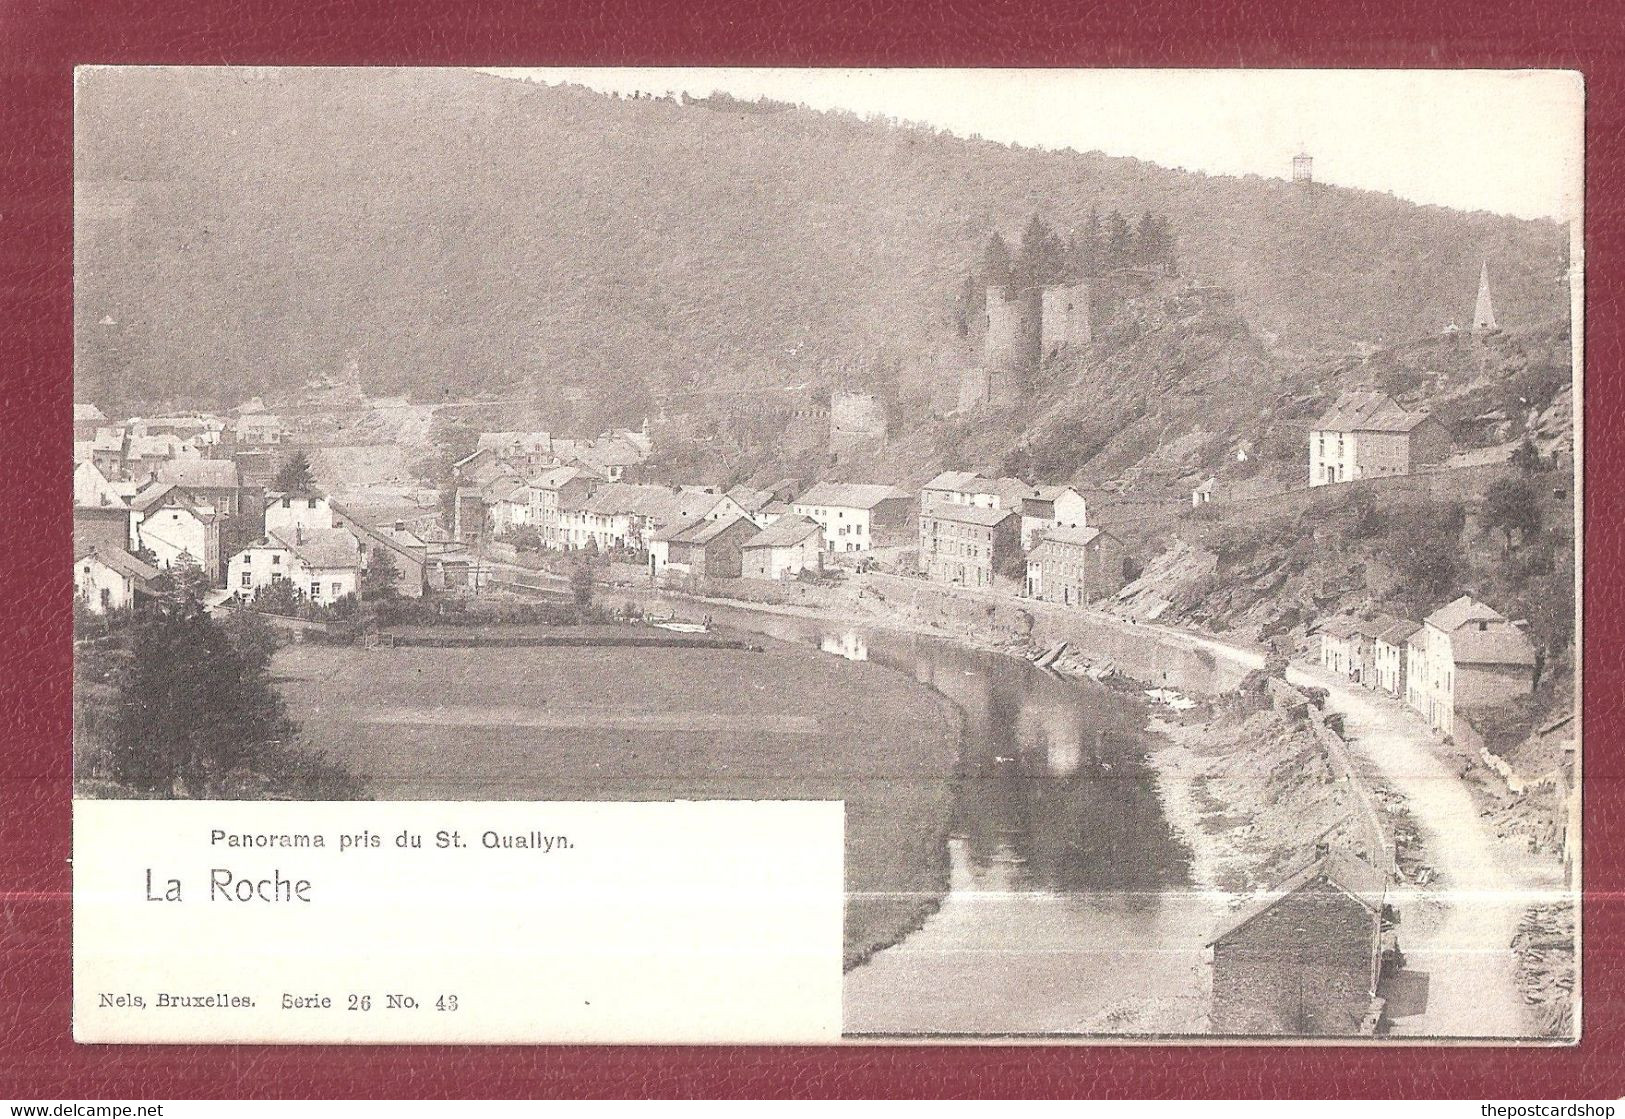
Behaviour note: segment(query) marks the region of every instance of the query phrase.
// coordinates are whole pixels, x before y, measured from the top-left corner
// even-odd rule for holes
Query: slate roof
[[[349,530],[341,528],[305,528],[301,538],[297,533],[269,532],[266,539],[269,544],[289,550],[309,567],[321,569],[360,567],[359,545],[355,537]]]
[[[1386,888],[1386,880],[1381,873],[1357,857],[1340,851],[1333,851],[1316,859],[1307,866],[1289,876],[1269,889],[1262,898],[1234,914],[1205,944],[1210,946],[1228,938],[1291,895],[1319,881],[1327,882],[1355,900],[1374,915],[1381,914]]]
[[[971,471],[943,471],[929,481],[923,488],[931,490],[938,490],[958,492],[965,492],[964,487],[970,484],[979,478],[978,473]]]
[[[570,482],[579,478],[597,479],[598,475],[578,467],[570,466],[562,466],[549,469],[531,479],[529,485],[535,488],[547,490],[557,490]]]
[[[738,503],[746,512],[753,513],[761,511],[774,501],[772,490],[757,490],[742,484],[732,487],[726,492],[726,496]]]
[[[1505,621],[1504,616],[1488,606],[1464,594],[1426,617],[1426,623],[1444,632],[1451,633],[1469,621]]]
[[[1340,639],[1346,639],[1358,632],[1358,627],[1353,618],[1332,618],[1322,623],[1318,628],[1322,635],[1330,636]]]
[[[236,463],[228,459],[199,459],[172,460],[157,468],[157,480],[190,488],[240,488],[240,478]]]
[[[1041,537],[1041,542],[1051,542],[1068,545],[1086,545],[1103,535],[1103,530],[1093,526],[1080,527],[1058,526],[1044,531]]]
[[[613,483],[599,487],[582,505],[585,512],[601,515],[613,515],[622,514],[655,518],[669,517],[675,514],[677,507],[677,495],[665,487],[649,484]]]
[[[816,484],[797,499],[795,504],[846,508],[871,509],[887,500],[910,498],[910,494],[894,486],[886,485],[824,482]]]
[[[799,515],[788,515],[780,518],[745,542],[742,547],[748,549],[767,547],[790,547],[800,543],[809,536],[821,530],[821,525],[815,520]]]
[[[713,520],[703,520],[692,523],[672,538],[673,542],[685,544],[705,545],[743,521],[749,523],[749,518],[736,514],[728,517],[723,517]]]
[[[994,527],[1009,518],[1019,516],[1018,511],[1010,508],[991,508],[980,506],[949,506],[938,509],[931,515],[937,519],[986,527]]]
[[[1424,412],[1408,412],[1385,393],[1367,391],[1344,392],[1331,409],[1315,423],[1313,430],[1352,432],[1366,431],[1400,433],[1410,431],[1430,416]]]
[[[1374,635],[1376,639],[1392,646],[1398,647],[1406,645],[1412,636],[1422,631],[1422,626],[1418,623],[1404,619],[1396,619]]]
[[[106,549],[91,546],[79,552],[75,557],[75,563],[91,556],[121,574],[144,582],[156,578],[159,574],[159,569],[146,563],[127,551],[118,548]]]

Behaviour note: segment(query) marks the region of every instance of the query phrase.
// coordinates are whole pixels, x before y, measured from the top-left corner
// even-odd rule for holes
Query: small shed
[[[1284,879],[1253,904],[1241,910],[1207,943],[1212,955],[1212,1000],[1209,1020],[1214,1033],[1255,1036],[1342,1036],[1359,1034],[1370,1013],[1381,973],[1385,878],[1380,872],[1353,855],[1321,849],[1308,865]]]

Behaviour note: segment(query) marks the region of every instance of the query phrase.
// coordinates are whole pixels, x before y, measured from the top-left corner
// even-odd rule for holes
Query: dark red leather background
[[[663,0],[232,0],[10,0],[0,7],[0,302],[0,930],[0,1098],[692,1096],[1616,1097],[1625,1091],[1625,943],[1620,895],[1625,807],[1619,727],[1624,621],[1620,607],[1621,388],[1621,186],[1625,165],[1625,8],[1615,0],[1325,0],[1293,5],[1155,1],[1106,5],[1040,0],[929,5],[898,0],[718,5]],[[1582,69],[1588,80],[1585,770],[1584,1042],[1575,1048],[1134,1047],[600,1048],[74,1046],[70,1038],[69,587],[63,561],[70,547],[72,68],[76,63],[1213,66],[1534,66]]]

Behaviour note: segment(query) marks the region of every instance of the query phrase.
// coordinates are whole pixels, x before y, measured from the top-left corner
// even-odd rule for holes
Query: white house
[[[128,508],[128,504],[102,472],[91,461],[83,461],[76,466],[73,477],[74,505],[81,507],[99,507]]]
[[[907,492],[890,485],[857,484],[824,482],[816,484],[791,504],[791,512],[817,522],[823,528],[826,553],[866,552],[878,547],[907,543],[913,534],[912,498]]]
[[[1409,474],[1414,466],[1440,463],[1449,455],[1451,444],[1449,432],[1426,412],[1408,412],[1390,397],[1380,392],[1344,392],[1330,411],[1316,421],[1309,434],[1310,486],[1316,486],[1367,478]]]
[[[1493,609],[1467,596],[1462,596],[1426,617],[1422,628],[1425,690],[1415,704],[1433,728],[1447,735],[1454,733],[1454,717],[1460,708],[1496,706],[1534,690],[1536,654],[1533,644],[1521,628]]]
[[[238,597],[250,600],[259,589],[281,581],[290,581],[301,598],[319,605],[328,605],[357,592],[361,562],[359,545],[354,535],[343,528],[309,529],[296,527],[290,534],[272,532],[232,556],[229,562],[227,588]]]
[[[131,501],[137,546],[153,555],[161,569],[194,566],[201,567],[212,583],[217,582],[220,556],[220,521],[213,506],[200,500],[183,488],[169,483],[154,483],[143,490]]]
[[[138,594],[150,593],[152,581],[160,571],[121,549],[100,550],[92,548],[74,558],[74,574],[77,599],[92,613],[100,614],[133,606]]]
[[[1086,500],[1076,489],[1070,486],[1057,485],[1038,487],[1033,495],[1022,498],[1020,506],[1022,515],[1021,530],[1022,548],[1030,551],[1046,533],[1053,529],[1083,529],[1088,527]]]
[[[316,492],[300,493],[286,493],[270,491],[265,494],[265,530],[289,535],[297,529],[332,529],[335,524],[330,501],[327,496]]]

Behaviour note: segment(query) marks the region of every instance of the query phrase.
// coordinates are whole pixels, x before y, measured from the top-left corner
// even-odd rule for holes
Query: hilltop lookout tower
[[[1305,151],[1301,151],[1292,159],[1292,181],[1296,184],[1302,184],[1307,185],[1313,183],[1312,167],[1313,161],[1311,156]]]

